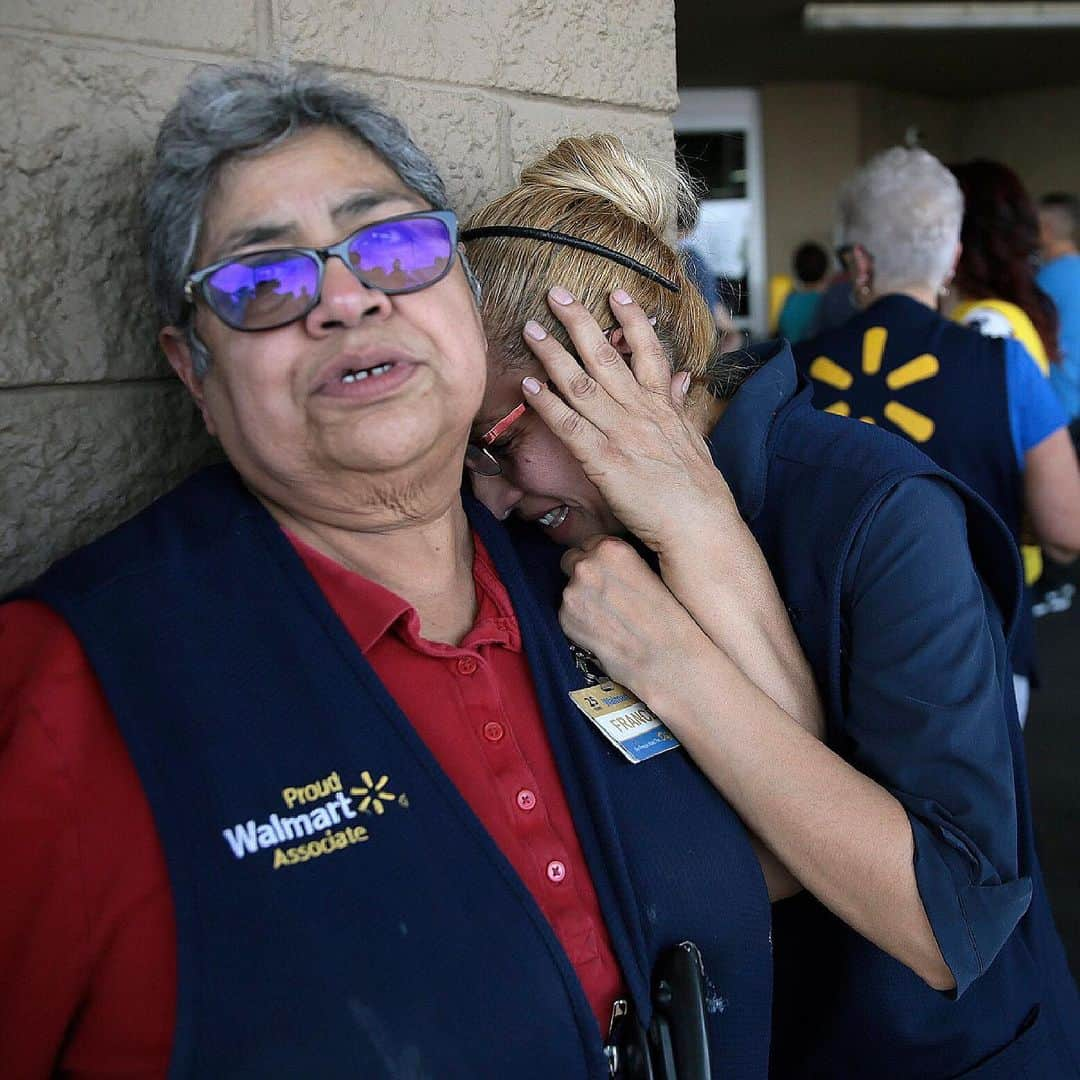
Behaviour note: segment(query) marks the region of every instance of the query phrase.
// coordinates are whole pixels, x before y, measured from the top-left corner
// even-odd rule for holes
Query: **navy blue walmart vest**
[[[801,369],[811,376],[816,407],[859,418],[868,418],[885,429],[912,440],[932,460],[982,496],[1005,522],[1016,543],[1020,541],[1023,504],[1022,479],[1010,433],[1003,342],[946,319],[930,308],[904,295],[885,296],[844,324],[796,347],[795,358]],[[1013,671],[1031,678],[1035,673],[1035,642],[1030,596],[1025,593],[1012,641]]]
[[[600,1033],[574,970],[531,895],[378,680],[277,525],[226,465],[202,472],[113,533],[59,563],[28,593],[57,609],[78,635],[106,692],[145,789],[167,857],[177,921],[179,997],[171,1076],[287,1077],[324,1076],[547,1079],[608,1076]],[[506,532],[472,502],[469,515],[512,597],[559,771],[629,992],[647,1024],[649,973],[660,950],[687,938],[702,947],[709,985],[709,1029],[716,1077],[761,1078],[767,1073],[771,980],[769,906],[760,870],[739,820],[681,750],[632,767],[577,713],[566,693],[582,684],[555,618],[563,581],[555,548],[530,529],[516,553]]]
[[[1019,820],[1020,874],[1033,880],[1033,897],[1028,911],[986,971],[955,1001],[929,988],[914,973],[860,936],[806,893],[774,905],[775,978],[772,1077],[835,1078],[839,1080],[1031,1077],[1046,1080],[1080,1075],[1080,1005],[1050,913],[1034,847],[1021,732],[1016,722],[1009,725]],[[796,387],[790,360],[783,351],[740,389],[741,410],[729,409],[713,434],[713,456],[721,467],[733,441],[757,463],[742,470],[743,486],[736,493],[741,510],[767,558],[827,707],[828,741],[842,756],[848,752],[844,718],[844,617],[841,594],[844,561],[860,527],[901,480],[921,474],[947,480],[967,502],[969,541],[976,566],[1010,624],[1014,621],[1020,593],[1020,569],[1015,550],[1000,522],[984,503],[907,442],[815,410],[805,380]],[[1014,709],[1003,642],[999,678]],[[717,442],[724,428],[727,452]]]

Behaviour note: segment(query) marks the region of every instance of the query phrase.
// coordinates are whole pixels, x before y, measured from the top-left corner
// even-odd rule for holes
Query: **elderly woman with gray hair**
[[[228,460],[196,475],[112,533],[63,560],[0,611],[0,829],[4,837],[4,895],[0,910],[0,1069],[5,1076],[468,1077],[606,1080],[655,1034],[698,1048],[702,1074],[760,1079],[768,1072],[771,979],[769,887],[747,830],[722,795],[630,694],[588,679],[556,621],[563,580],[557,548],[510,534],[461,489],[464,456],[486,383],[486,339],[440,176],[399,125],[361,94],[312,70],[256,67],[198,73],[163,122],[145,202],[161,344]],[[728,622],[762,656],[775,638],[788,661],[754,683],[734,667],[722,681],[748,720],[762,712],[820,717],[815,688],[760,554],[747,560]]]
[[[829,412],[853,417],[908,439],[989,502],[1020,544],[1029,527],[1036,541],[1064,561],[1080,553],[1080,472],[1067,429],[1067,420],[1044,376],[1019,340],[984,337],[976,329],[958,325],[938,312],[939,301],[947,296],[959,256],[964,200],[954,175],[926,150],[896,148],[883,152],[858,171],[841,192],[838,208],[843,257],[852,271],[855,297],[862,311],[846,324],[799,345],[794,354],[814,384],[815,404]],[[1033,624],[1027,597],[1013,643],[1013,664],[1019,713],[1023,725],[1035,665]]]

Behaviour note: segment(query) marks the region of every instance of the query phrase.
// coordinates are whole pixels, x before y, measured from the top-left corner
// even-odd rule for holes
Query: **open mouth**
[[[387,349],[370,350],[369,356],[362,353],[340,356],[336,362],[326,365],[315,381],[315,391],[318,395],[354,403],[372,403],[393,395],[419,368],[408,355],[392,353]]]
[[[352,384],[370,378],[386,374],[395,366],[393,362],[386,362],[362,369],[349,369],[342,373],[340,381],[346,384]]]
[[[550,528],[556,528],[564,522],[567,516],[569,511],[567,506],[564,505],[553,508],[537,519],[537,524],[543,527]]]

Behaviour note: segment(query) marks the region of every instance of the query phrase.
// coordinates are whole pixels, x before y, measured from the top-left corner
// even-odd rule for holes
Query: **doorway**
[[[697,223],[686,239],[717,279],[718,293],[737,327],[760,339],[768,333],[768,299],[765,269],[763,161],[759,96],[753,89],[692,89],[680,91],[680,106],[673,119],[677,151],[682,162],[703,192]]]

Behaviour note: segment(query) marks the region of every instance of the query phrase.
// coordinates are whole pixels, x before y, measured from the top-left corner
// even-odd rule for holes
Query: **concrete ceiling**
[[[1080,83],[1080,31],[992,31],[957,33],[805,33],[801,27],[802,0],[749,0],[741,4],[703,0],[675,0],[679,84],[683,86],[752,86],[775,81],[854,81],[948,97],[979,97],[993,93]]]

